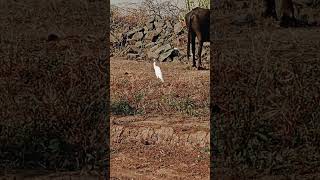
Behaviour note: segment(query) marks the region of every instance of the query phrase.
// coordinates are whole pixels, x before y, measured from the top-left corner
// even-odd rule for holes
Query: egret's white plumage
[[[156,76],[158,78],[163,82],[164,82],[161,70],[159,66],[157,66],[155,61],[155,59],[153,64]]]

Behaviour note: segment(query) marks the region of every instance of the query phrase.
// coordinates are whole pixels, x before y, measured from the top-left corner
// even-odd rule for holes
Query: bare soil
[[[120,58],[111,58],[111,92],[112,102],[116,102],[118,98],[116,90],[122,92],[128,90],[128,86],[124,85],[119,89],[118,82],[123,81],[122,77],[127,79],[127,83],[138,84],[147,90],[143,99],[152,99],[159,102],[158,106],[153,105],[151,100],[148,104],[154,108],[144,108],[144,113],[135,115],[123,116],[125,115],[112,115],[111,120],[111,177],[114,179],[209,179],[209,146],[210,134],[208,110],[197,111],[196,115],[191,115],[184,111],[179,111],[173,108],[167,108],[165,103],[161,104],[161,97],[165,95],[179,92],[183,99],[184,94],[188,94],[192,96],[195,104],[203,98],[208,91],[209,71],[205,71],[189,70],[187,64],[178,63],[161,63],[160,66],[163,72],[165,81],[162,85],[154,73],[152,63],[146,61],[142,62],[132,61]],[[162,95],[153,92],[160,91]],[[196,111],[198,106],[192,106]],[[148,101],[141,101],[146,105]],[[146,83],[142,86],[141,81]],[[144,107],[141,103],[139,107]],[[113,90],[116,85],[118,88]],[[200,95],[194,92],[202,93]]]

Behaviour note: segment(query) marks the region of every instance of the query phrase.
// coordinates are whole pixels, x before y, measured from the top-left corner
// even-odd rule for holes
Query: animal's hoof
[[[198,68],[196,66],[191,66],[193,67],[190,69],[195,70]]]
[[[200,66],[196,68],[199,70],[204,70],[204,68]]]

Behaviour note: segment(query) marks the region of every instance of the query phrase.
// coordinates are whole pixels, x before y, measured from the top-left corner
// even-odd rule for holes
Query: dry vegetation
[[[177,113],[182,115],[204,117],[209,117],[209,71],[193,71],[187,68],[191,65],[185,65],[178,62],[176,63],[161,63],[160,65],[163,72],[165,82],[163,83],[155,77],[152,62],[141,62],[115,59],[111,59],[111,64],[111,110],[114,115],[135,115],[154,114],[163,115]]]
[[[146,114],[150,113],[155,114],[181,113],[186,115],[195,116],[204,116],[209,117],[209,78],[209,71],[197,72],[186,68],[188,67],[180,62],[172,63],[162,63],[161,67],[164,73],[166,83],[162,85],[155,78],[153,67],[151,63],[147,62],[124,61],[115,56],[111,69],[111,110],[114,115],[125,115]],[[151,1],[147,0],[143,2],[142,6],[124,9],[116,6],[111,7],[111,33],[116,34],[123,33],[130,28],[139,27],[143,27],[144,23],[152,16],[161,16],[178,22],[177,19],[184,11],[172,2],[168,2],[161,3],[157,1]],[[209,4],[205,0],[202,4]],[[165,13],[170,10],[172,13]],[[112,48],[111,52],[116,49]]]
[[[233,18],[248,11],[248,9],[240,10],[234,6],[236,14],[216,11],[212,14],[211,18],[215,19],[215,29],[211,29],[211,33],[222,32],[225,36],[219,39],[212,34],[215,43],[211,52],[220,51],[220,56],[217,55],[213,62],[211,80],[212,104],[216,104],[221,107],[222,113],[212,113],[211,127],[215,135],[214,147],[213,151],[218,169],[230,169],[229,173],[239,177],[254,178],[259,178],[266,175],[278,179],[284,178],[288,176],[295,177],[299,179],[306,178],[318,177],[315,172],[319,172],[320,168],[319,140],[320,124],[320,100],[319,96],[320,90],[319,78],[320,76],[319,27],[309,28],[279,28],[276,24],[260,18],[258,13],[263,11],[256,7],[257,26],[242,26],[229,25]]]
[[[31,1],[1,1],[0,22],[0,41],[1,45],[0,54],[1,65],[0,70],[0,120],[0,169],[6,168],[10,172],[10,168],[72,170],[76,170],[87,167],[101,170],[106,155],[105,132],[107,112],[107,78],[106,59],[108,55],[106,50],[107,38],[107,4],[101,1],[46,1],[35,0]],[[46,41],[48,32],[53,32],[61,35],[59,41]]]

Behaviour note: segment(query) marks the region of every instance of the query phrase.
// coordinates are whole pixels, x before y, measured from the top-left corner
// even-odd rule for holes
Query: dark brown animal
[[[185,19],[186,25],[188,29],[188,35],[187,56],[189,61],[190,49],[190,40],[192,45],[193,61],[193,67],[196,67],[195,54],[195,38],[197,37],[199,43],[198,50],[198,69],[201,69],[201,54],[204,41],[205,42],[209,42],[210,40],[209,34],[210,32],[210,11],[211,10],[202,8],[196,7],[198,8],[195,8],[185,15]]]
[[[276,20],[278,20],[276,11],[276,7],[275,0],[264,0],[265,8],[265,10],[263,14],[264,17],[272,17]]]
[[[291,26],[295,26],[296,18],[295,20],[294,12],[294,8],[292,0],[282,0],[281,3],[281,12],[282,14],[280,22],[280,26],[286,27]]]
[[[280,26],[285,27],[292,26],[296,26],[296,19],[294,15],[294,8],[293,1],[291,0],[281,0],[280,8],[281,14],[280,22]],[[275,0],[264,0],[265,4],[265,8],[264,17],[272,17],[277,20],[278,20],[277,14],[276,11],[276,7]]]

